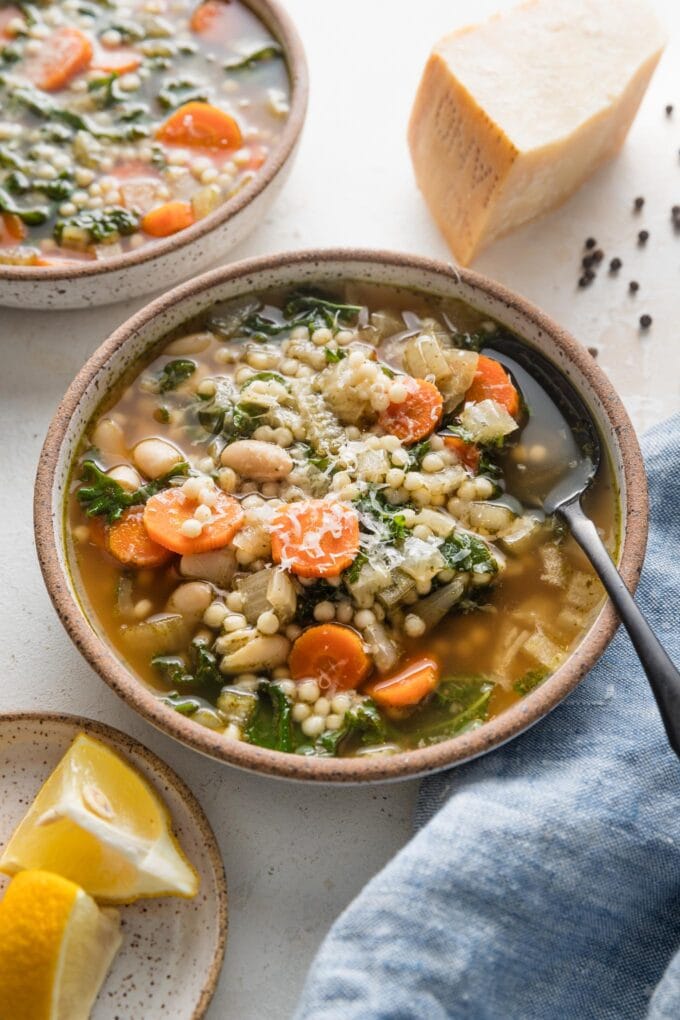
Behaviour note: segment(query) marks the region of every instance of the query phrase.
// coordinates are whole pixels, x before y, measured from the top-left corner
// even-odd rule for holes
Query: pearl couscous
[[[347,284],[337,298],[306,291],[241,298],[214,308],[188,328],[177,330],[136,377],[108,399],[88,428],[76,460],[69,516],[73,571],[96,625],[166,704],[224,736],[283,751],[323,755],[383,753],[435,743],[482,724],[549,677],[590,624],[603,596],[598,582],[558,523],[531,507],[532,485],[557,457],[538,397],[518,371],[494,358],[494,337],[500,328],[465,306],[384,288]],[[612,548],[617,537],[605,465],[592,491],[590,509]]]

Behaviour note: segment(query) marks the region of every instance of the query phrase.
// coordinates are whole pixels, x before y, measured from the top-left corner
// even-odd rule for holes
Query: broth
[[[93,624],[139,677],[177,709],[231,738],[309,754],[375,754],[427,745],[483,724],[525,695],[554,671],[587,631],[603,603],[603,589],[571,536],[534,508],[537,489],[557,459],[572,459],[578,452],[570,435],[561,434],[539,389],[517,367],[493,392],[502,400],[479,399],[480,348],[491,361],[498,326],[466,305],[387,287],[328,284],[324,297],[275,292],[221,306],[169,335],[144,365],[134,367],[92,420],[74,465],[66,524],[74,580]],[[173,445],[181,464],[174,479],[163,475],[157,488],[184,490],[187,469],[245,515],[230,543],[204,563],[185,553],[195,539],[186,535],[157,567],[123,563],[109,552],[116,523],[108,524],[93,502],[89,460],[102,471],[135,470],[145,485],[138,445],[153,436]],[[613,554],[619,537],[609,464],[603,460],[584,504]],[[236,474],[230,466],[246,442],[293,467],[275,481]],[[339,569],[324,569],[328,533],[315,531],[310,513],[340,506],[348,518],[335,519],[331,552]],[[428,385],[439,392],[441,418],[426,425],[414,404],[433,395]],[[182,606],[174,592],[207,582],[196,605]],[[250,664],[249,652],[262,638],[274,657]],[[424,355],[436,368],[426,378],[406,374]],[[145,523],[159,496],[138,490],[132,502],[146,500]],[[451,370],[434,388],[439,354]],[[290,538],[299,510],[303,542]],[[517,396],[517,383],[526,408],[507,413]],[[402,437],[415,420],[423,435]],[[345,549],[356,517],[359,533]],[[299,638],[313,634],[311,650]],[[404,398],[401,389],[420,379]]]

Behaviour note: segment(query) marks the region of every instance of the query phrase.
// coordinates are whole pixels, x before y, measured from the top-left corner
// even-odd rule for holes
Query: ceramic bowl
[[[92,1012],[92,1020],[109,1020],[148,1016],[176,1020],[198,1020],[205,1015],[216,988],[224,956],[227,933],[227,890],[223,864],[213,831],[199,803],[182,780],[163,761],[133,738],[101,723],[73,715],[30,712],[0,713],[0,792],[3,808],[0,817],[0,850],[4,847],[24,816],[28,806],[78,734],[84,732],[107,745],[129,762],[162,798],[169,811],[175,836],[200,876],[200,887],[196,898],[157,897],[120,907],[123,942]],[[0,896],[9,880],[0,875]]]
[[[291,80],[290,114],[270,158],[247,186],[205,218],[179,233],[132,251],[103,260],[67,268],[41,268],[0,265],[0,306],[40,309],[65,309],[112,303],[167,289],[213,265],[248,235],[263,218],[282,188],[289,174],[305,118],[308,94],[307,66],[303,47],[292,21],[277,0],[244,0],[283,46]]]
[[[376,758],[323,759],[276,752],[239,742],[227,741],[163,705],[135,676],[88,619],[69,571],[65,550],[64,509],[70,466],[85,428],[104,395],[151,346],[170,331],[217,302],[265,289],[346,280],[401,286],[464,301],[508,327],[549,356],[577,388],[598,425],[611,460],[621,519],[620,571],[630,588],[635,587],[642,564],[647,533],[647,505],[645,473],[635,433],[618,396],[589,353],[558,325],[524,299],[476,273],[414,256],[352,249],[280,254],[246,261],[208,273],[155,300],[120,327],[87,362],[70,387],[51,424],[40,460],[35,490],[35,523],[37,548],[45,580],[54,605],[73,641],[98,673],[129,705],[160,729],[193,748],[222,761],[271,775],[296,779],[342,782],[385,780],[417,776],[460,763],[488,751],[521,733],[552,709],[577,685],[608,645],[618,622],[608,602],[578,647],[551,678],[510,709],[477,730],[429,747]]]

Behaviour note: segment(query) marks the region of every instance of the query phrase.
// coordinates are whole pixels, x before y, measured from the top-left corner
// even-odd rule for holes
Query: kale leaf
[[[417,731],[421,744],[427,745],[479,727],[488,717],[489,701],[495,685],[484,676],[459,676],[444,679],[434,694],[431,702],[437,711],[437,718],[430,726],[420,727]],[[442,718],[442,710],[448,711],[448,717]]]
[[[292,702],[276,682],[264,681],[258,687],[259,701],[246,732],[248,741],[256,745],[280,751],[289,752],[293,750],[292,739]]]
[[[119,206],[104,210],[83,210],[70,217],[57,220],[54,228],[53,235],[56,241],[61,244],[66,228],[73,228],[84,231],[87,235],[89,243],[107,243],[115,241],[118,237],[131,235],[139,229],[140,217],[136,211],[127,209]]]
[[[343,360],[348,356],[348,352],[345,350],[340,348],[336,350],[326,346],[324,349],[325,359],[328,364],[334,364]]]
[[[93,460],[88,459],[83,462],[81,470],[81,480],[85,483],[76,493],[80,504],[87,516],[104,516],[110,525],[120,518],[124,510],[132,506],[143,504],[152,496],[169,486],[172,479],[189,474],[189,465],[183,461],[174,466],[170,471],[156,479],[149,482],[132,492],[127,492],[121,485],[100,469]]]
[[[549,676],[549,671],[545,669],[535,669],[527,672],[512,685],[515,692],[523,696],[527,694],[532,690],[543,682]]]
[[[164,394],[179,387],[184,382],[196,371],[196,363],[188,359],[176,359],[169,362],[165,365],[157,376],[158,392]]]
[[[223,66],[225,71],[230,72],[237,72],[251,69],[264,62],[283,57],[283,50],[278,44],[274,43],[256,50],[245,56],[226,62]]]
[[[337,755],[344,741],[351,736],[365,744],[384,740],[386,736],[386,726],[378,708],[372,700],[367,698],[361,702],[350,707],[343,717],[342,725],[338,730],[325,732],[317,741],[315,747],[315,752],[324,755]]]
[[[440,552],[450,567],[462,572],[485,573],[494,573],[498,571],[498,566],[485,542],[473,534],[461,531],[452,533],[440,547]]]
[[[396,543],[400,542],[407,537],[408,532],[402,506],[393,506],[387,502],[379,491],[371,487],[357,499],[354,504],[360,516],[365,515],[372,521],[374,527],[367,527],[364,521],[364,529],[379,536],[382,541]]]

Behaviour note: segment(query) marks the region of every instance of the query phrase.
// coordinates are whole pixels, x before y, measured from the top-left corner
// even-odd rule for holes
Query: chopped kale
[[[245,381],[241,387],[242,391],[256,381],[275,381],[283,385],[286,385],[286,380],[281,374],[273,371],[260,371],[251,376]]]
[[[375,703],[371,699],[366,699],[361,702],[350,707],[343,717],[342,725],[338,730],[324,732],[315,745],[315,752],[322,755],[338,755],[342,744],[350,737],[363,744],[383,741],[386,736],[386,728],[385,723]]]
[[[189,78],[168,81],[158,92],[157,99],[161,107],[165,110],[172,110],[188,102],[209,102],[209,95],[206,89],[193,79]]]
[[[264,681],[258,687],[259,701],[245,734],[249,742],[266,748],[288,752],[292,751],[292,702],[276,682]]]
[[[348,356],[348,352],[345,350],[340,348],[335,350],[326,346],[324,350],[325,357],[327,364],[334,364],[340,362]]]
[[[373,527],[368,526],[363,522],[364,529],[374,534],[378,534],[382,541],[396,543],[400,542],[407,537],[408,532],[402,506],[393,506],[386,501],[379,490],[371,487],[353,503],[360,516],[360,526],[362,514],[370,518]]]
[[[121,236],[128,236],[139,230],[140,218],[138,212],[117,206],[104,210],[83,210],[68,218],[57,220],[53,233],[55,240],[61,244],[66,229],[75,229],[83,231],[87,234],[89,243],[111,243]]]
[[[215,686],[221,687],[225,680],[219,670],[217,658],[204,641],[193,640],[189,648],[188,663],[182,656],[172,656],[158,655],[151,658],[151,663],[160,673],[168,686],[180,688]]]
[[[409,448],[408,453],[410,461],[410,466],[417,468],[421,467],[423,459],[428,452],[430,452],[431,446],[430,441],[427,439],[419,442]]]
[[[348,583],[352,584],[356,583],[363,567],[368,561],[368,556],[363,552],[359,552],[348,569],[344,572],[344,576]]]
[[[512,685],[515,692],[523,696],[527,694],[532,690],[543,682],[549,676],[549,671],[544,669],[535,669],[527,672]]]
[[[147,125],[114,123],[109,125],[100,125],[85,114],[81,114],[69,108],[59,106],[48,98],[45,93],[26,85],[11,88],[11,102],[18,104],[43,120],[58,121],[76,130],[82,130],[101,140],[114,141],[132,141],[148,136],[151,128]],[[0,75],[0,87],[7,86],[7,81]]]
[[[204,703],[201,699],[190,696],[180,694],[176,692],[171,692],[158,699],[163,703],[171,707],[180,714],[189,716],[194,714]]]
[[[427,745],[479,727],[488,717],[489,701],[495,685],[484,676],[459,676],[443,679],[432,698],[431,706],[437,713],[437,718],[428,725],[419,726],[417,730],[421,744]],[[449,714],[442,719],[442,710]]]
[[[297,622],[305,625],[314,621],[314,609],[320,601],[337,601],[342,594],[342,590],[329,584],[326,580],[320,579],[307,586],[301,586],[297,598]]]
[[[462,572],[485,573],[494,573],[498,571],[498,566],[485,542],[474,534],[457,530],[451,534],[440,547],[440,551],[446,561],[448,566]]]
[[[25,225],[32,226],[37,226],[46,222],[50,214],[49,208],[42,206],[35,206],[31,208],[25,208],[17,205],[8,192],[4,189],[0,187],[0,211],[18,216]]]
[[[158,391],[161,395],[176,389],[189,378],[196,371],[196,364],[192,360],[186,359],[176,359],[166,364],[157,376]]]
[[[87,87],[88,92],[96,93],[95,97],[101,108],[107,108],[118,102],[124,101],[127,98],[125,93],[121,93],[117,86],[118,72],[114,71],[107,74],[89,81]]]
[[[230,72],[237,72],[245,70],[249,70],[264,62],[283,57],[283,52],[281,47],[277,43],[272,43],[248,54],[242,57],[233,59],[227,62],[223,66],[225,71]]]
[[[173,478],[188,475],[189,467],[186,462],[180,462],[165,474],[132,492],[128,492],[113,479],[103,472],[93,460],[89,459],[82,463],[81,481],[85,483],[77,492],[77,497],[85,513],[90,517],[104,516],[110,525],[120,518],[124,510],[132,506],[143,504],[153,495],[169,486]]]

